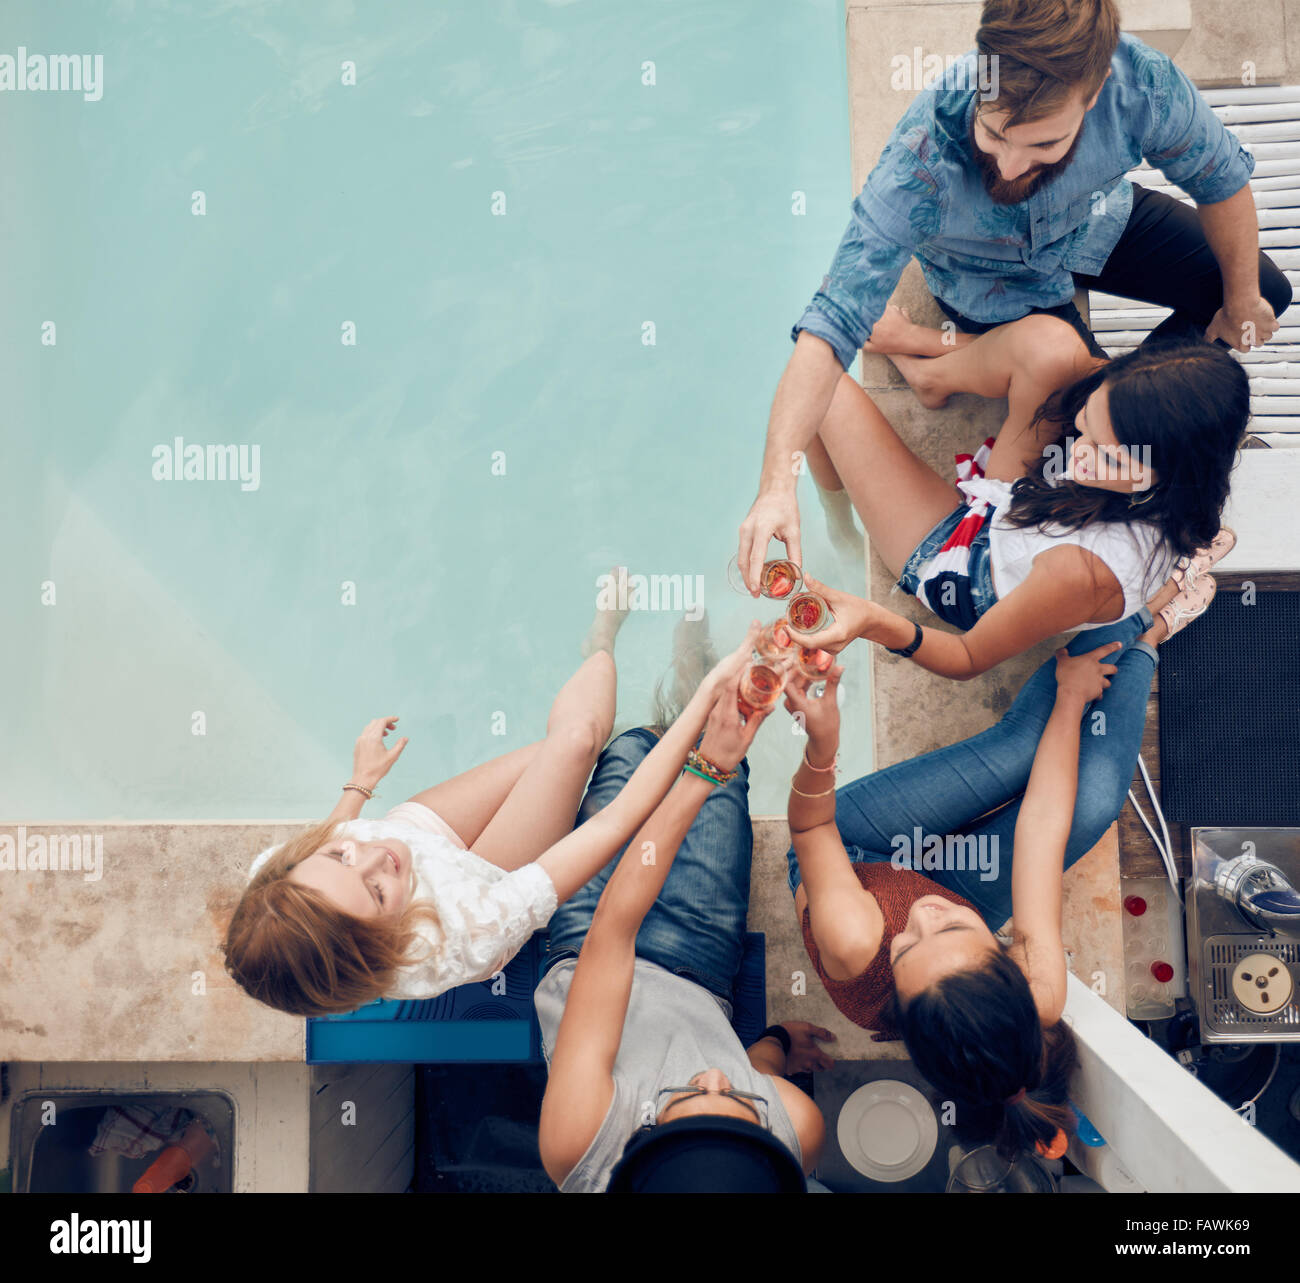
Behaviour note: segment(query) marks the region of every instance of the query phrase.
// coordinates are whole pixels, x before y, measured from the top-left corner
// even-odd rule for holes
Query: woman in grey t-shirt
[[[550,968],[535,997],[550,1074],[541,1114],[539,1142],[544,1167],[562,1191],[604,1191],[633,1140],[617,1181],[620,1188],[796,1188],[815,1164],[825,1135],[822,1117],[812,1100],[781,1075],[806,1068],[828,1068],[831,1060],[815,1043],[830,1034],[800,1021],[768,1032],[746,1051],[730,1026],[729,994],[743,942],[752,846],[744,755],[765,713],[739,720],[737,675],[720,689],[696,757],[623,854],[552,919]],[[639,728],[615,739],[598,764],[582,814],[595,815],[655,739]]]

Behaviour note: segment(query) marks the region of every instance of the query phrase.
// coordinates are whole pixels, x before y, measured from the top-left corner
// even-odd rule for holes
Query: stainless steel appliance
[[[1300,866],[1300,828],[1193,828],[1192,874],[1187,885],[1186,908],[1189,991],[1198,1012],[1202,1043],[1300,1042]]]

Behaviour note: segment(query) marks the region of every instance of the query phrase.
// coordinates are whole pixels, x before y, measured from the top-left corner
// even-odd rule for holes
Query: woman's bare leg
[[[525,770],[537,756],[543,741],[537,741],[490,760],[413,796],[410,800],[422,804],[437,813],[454,831],[468,847],[473,848],[489,822],[496,813]]]
[[[583,648],[589,656],[556,696],[549,715],[546,738],[537,747],[537,751],[473,845],[474,853],[506,870],[513,870],[531,861],[572,830],[588,778],[612,730],[616,707],[616,672],[613,655],[614,639],[628,611],[621,609],[599,610]]]
[[[482,855],[479,845],[483,834],[526,771],[538,758],[546,741],[542,740],[519,748],[473,768],[413,796],[410,800],[425,805],[438,814],[475,853]],[[627,612],[623,610],[599,610],[581,650],[585,657],[604,651],[612,662],[614,640]],[[548,724],[548,733],[563,722],[570,706],[561,703],[570,687],[584,673],[585,664],[556,697]],[[608,716],[608,724],[612,728],[616,685],[611,677],[611,684],[594,692]],[[622,568],[615,568],[616,579]]]
[[[1035,314],[987,332],[959,350],[934,359],[899,356],[894,361],[924,404],[933,409],[943,405],[952,393],[963,392],[991,398],[1007,397],[1009,410],[986,468],[987,477],[1011,481],[1023,475],[1058,429],[1052,424],[1031,432],[1029,428],[1039,407],[1047,397],[1091,371],[1101,360],[1092,356],[1074,328],[1057,317]]]
[[[916,546],[933,527],[957,506],[958,497],[952,484],[944,480],[909,449],[863,389],[847,373],[841,376],[818,434],[875,548],[891,571],[897,574]]]
[[[820,437],[815,434],[805,452],[805,458],[817,488],[826,520],[828,536],[832,545],[841,555],[862,558],[862,535],[854,523],[852,502]]]

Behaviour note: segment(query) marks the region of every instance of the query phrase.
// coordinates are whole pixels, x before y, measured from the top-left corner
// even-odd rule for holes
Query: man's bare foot
[[[892,361],[916,395],[921,404],[928,409],[941,409],[947,404],[948,395],[938,390],[938,382],[933,369],[934,358],[924,358],[898,354],[890,357]]]
[[[872,329],[869,341],[864,344],[862,350],[868,353],[892,356],[897,354],[930,357],[944,355],[974,340],[977,336],[957,331],[954,325],[947,331],[924,326],[912,321],[906,309],[890,303],[885,312]]]
[[[926,347],[923,328],[912,321],[906,310],[894,304],[888,304],[884,313],[873,326],[870,339],[863,345],[862,351],[884,355],[921,353]]]
[[[586,658],[601,650],[607,651],[612,655],[617,634],[629,614],[628,602],[627,567],[614,567],[611,571],[606,584],[599,588],[596,613],[588,633],[581,646],[581,654]]]

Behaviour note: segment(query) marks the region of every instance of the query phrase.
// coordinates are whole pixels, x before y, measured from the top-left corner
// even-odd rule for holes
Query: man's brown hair
[[[1114,0],[985,0],[976,41],[980,55],[996,58],[998,94],[987,109],[1008,114],[1002,128],[1042,119],[1061,109],[1072,95],[1081,93],[1085,103],[1102,84],[1118,44],[1121,23]]]

